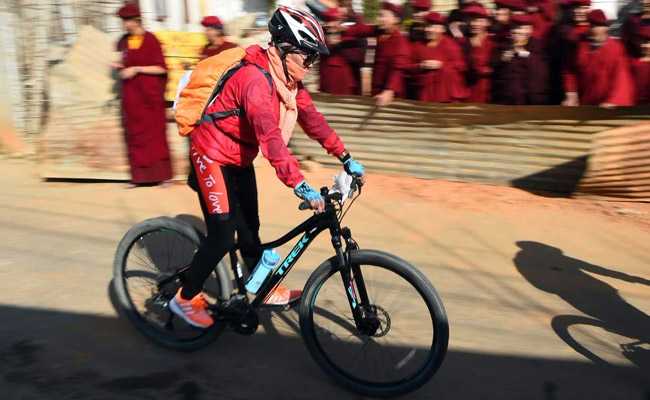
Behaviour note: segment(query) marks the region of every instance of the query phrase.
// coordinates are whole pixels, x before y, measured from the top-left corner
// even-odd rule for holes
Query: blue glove
[[[294,192],[296,196],[303,200],[310,202],[322,200],[320,193],[315,190],[304,180],[294,188]]]
[[[350,175],[356,176],[357,177],[361,177],[365,174],[365,170],[362,164],[355,160],[351,157],[349,157],[344,163],[344,170]]]

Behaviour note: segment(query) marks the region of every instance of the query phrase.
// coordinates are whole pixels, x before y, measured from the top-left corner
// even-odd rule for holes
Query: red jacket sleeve
[[[277,115],[270,109],[274,102],[275,91],[270,89],[268,82],[262,73],[251,74],[243,89],[241,99],[241,105],[259,143],[263,156],[268,159],[274,168],[279,179],[286,185],[292,188],[304,180],[297,161],[290,153],[283,140]]]
[[[305,132],[310,138],[319,142],[322,147],[326,149],[328,153],[337,157],[341,155],[345,148],[343,143],[334,130],[329,126],[324,117],[316,108],[310,95],[306,89],[301,84],[296,98],[298,109],[298,122]]]

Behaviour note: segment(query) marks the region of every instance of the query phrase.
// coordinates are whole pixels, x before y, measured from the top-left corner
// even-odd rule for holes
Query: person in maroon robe
[[[569,0],[569,12],[572,17],[571,23],[561,27],[560,32],[560,45],[557,50],[561,52],[562,66],[561,64],[562,75],[562,80],[565,96],[562,105],[567,106],[577,106],[579,103],[576,90],[577,82],[577,77],[575,76],[578,48],[582,42],[588,41],[590,26],[587,16],[589,12],[591,4],[591,0]]]
[[[428,41],[426,32],[425,32],[427,25],[425,18],[428,14],[432,6],[431,0],[411,0],[410,4],[412,11],[412,16],[410,25],[408,28],[408,35],[409,43],[411,46],[411,54],[418,45],[427,43]],[[419,97],[419,89],[416,78],[413,74],[417,72],[410,68],[404,73],[405,89],[407,98],[417,100]]]
[[[469,96],[467,101],[474,103],[488,103],[490,100],[491,89],[492,69],[491,63],[494,44],[488,33],[489,21],[489,16],[487,11],[481,4],[472,4],[464,9],[463,12],[469,19],[470,30],[469,37],[464,43],[466,60],[468,67],[466,75],[466,83],[469,90]]]
[[[587,16],[590,27],[588,39],[580,42],[576,51],[574,68],[571,72],[575,80],[575,86],[566,88],[567,93],[576,99],[576,105],[598,105],[602,107],[621,106],[628,106],[634,104],[634,88],[631,75],[629,62],[623,44],[618,40],[608,36],[609,23],[603,11],[599,9],[593,9]]]
[[[539,42],[544,51],[548,51],[548,48],[551,31],[556,20],[557,14],[557,5],[555,1],[551,0],[528,0],[528,4],[527,13],[532,17],[533,29],[532,38]]]
[[[222,21],[216,16],[207,16],[202,19],[201,23],[205,29],[205,33],[208,43],[202,50],[200,58],[204,59],[218,54],[225,50],[231,49],[237,47],[237,45],[226,40]]]
[[[641,8],[640,12],[628,15],[623,24],[621,31],[621,39],[625,46],[630,57],[636,58],[641,57],[642,53],[641,44],[643,42],[643,38],[639,35],[639,31],[645,26],[650,26],[650,0],[643,0],[641,4]]]
[[[326,36],[326,40],[330,54],[326,56],[321,56],[319,67],[320,86],[319,89],[321,92],[339,95],[360,95],[360,83],[357,78],[358,74],[355,70],[354,66],[355,62],[359,62],[358,58],[363,57],[364,52],[358,45],[358,39],[352,38],[344,38],[343,33],[344,29],[341,25],[343,15],[338,8],[330,8],[322,14]]]
[[[172,178],[172,172],[169,148],[166,135],[166,109],[164,96],[167,70],[160,43],[153,34],[143,29],[139,8],[131,3],[118,10],[118,15],[122,20],[126,34],[118,41],[117,48],[122,54],[122,61],[112,65],[119,70],[121,86],[122,113],[133,185],[142,185],[159,184]]]
[[[417,42],[422,43],[426,43],[427,41],[425,30],[427,24],[424,20],[428,14],[432,6],[431,0],[411,0],[410,4],[413,11],[411,24],[409,27],[409,40],[412,44]]]
[[[632,60],[632,72],[636,94],[635,104],[640,105],[650,105],[650,25],[646,25],[641,27],[640,27],[637,33],[640,43],[640,56]]]
[[[425,33],[428,41],[424,43],[416,43],[412,45],[411,64],[411,69],[417,91],[417,99],[422,101],[435,102],[452,102],[464,100],[469,94],[464,82],[464,76],[466,65],[460,46],[452,39],[445,35],[445,19],[438,12],[431,12],[423,19],[426,23]]]
[[[395,97],[405,98],[404,72],[408,67],[410,59],[410,47],[407,39],[401,33],[400,26],[402,11],[401,7],[388,2],[383,2],[378,18],[378,26],[372,26],[360,23],[350,27],[346,30],[347,37],[363,37],[378,36],[372,76],[372,89],[371,94],[375,97],[377,106],[384,106],[390,104]]]
[[[511,17],[515,15],[521,15],[526,13],[527,5],[523,0],[495,0],[494,21],[490,28],[494,40],[497,45],[505,44],[507,48],[509,44],[510,40]]]
[[[463,11],[465,8],[478,3],[474,0],[458,0],[458,8],[451,10],[448,14],[446,19],[447,21],[447,34],[458,43],[461,45],[465,42],[467,37],[469,37],[469,17]]]
[[[533,19],[527,15],[514,15],[511,20],[512,25],[510,39],[510,46],[494,53],[494,61],[493,90],[492,101],[497,104],[518,105],[540,105],[548,103],[547,66],[540,42],[532,37],[533,29]]]
[[[549,91],[550,104],[558,105],[565,101],[566,95],[564,89],[564,72],[566,68],[568,55],[573,54],[566,39],[567,33],[574,25],[573,4],[573,0],[562,0],[557,4],[555,21],[550,28],[547,37],[545,48],[545,52],[548,60],[549,81],[550,93]]]

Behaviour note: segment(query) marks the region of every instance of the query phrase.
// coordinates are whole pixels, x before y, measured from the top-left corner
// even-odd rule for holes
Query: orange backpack
[[[242,60],[246,54],[244,48],[236,47],[200,61],[189,77],[189,81],[185,87],[180,87],[176,107],[175,119],[181,136],[188,136],[195,127],[203,123],[209,122],[235,115],[241,115],[241,109],[230,110],[208,114],[204,114],[208,107],[216,98],[226,82],[237,70],[243,66]],[[259,68],[265,75],[272,85],[268,72]]]

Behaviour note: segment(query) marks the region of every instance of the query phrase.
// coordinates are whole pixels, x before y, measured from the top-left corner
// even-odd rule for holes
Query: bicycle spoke
[[[370,331],[371,336],[362,336],[357,331],[356,323],[349,308],[344,286],[340,284],[340,277],[337,273],[329,277],[321,287],[314,305],[313,321],[315,326],[319,326],[318,338],[324,351],[335,365],[343,371],[364,381],[376,383],[398,382],[416,373],[425,366],[430,351],[420,352],[419,345],[428,350],[433,342],[433,320],[428,308],[416,288],[403,277],[390,270],[379,267],[360,265],[360,275],[363,279],[370,303],[364,314],[378,325]],[[410,331],[416,325],[418,330],[418,336],[413,337]],[[354,328],[354,332],[350,332],[344,325],[349,322]],[[358,295],[357,281],[353,281]]]
[[[132,254],[132,255],[136,260],[140,262],[139,266],[146,268],[151,269],[149,270],[154,270],[155,267],[144,259],[139,254],[135,253],[136,254]]]

